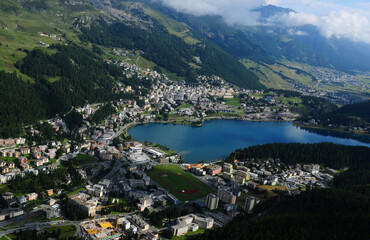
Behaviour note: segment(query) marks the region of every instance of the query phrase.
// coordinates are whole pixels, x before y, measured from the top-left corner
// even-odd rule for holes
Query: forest
[[[81,28],[82,34],[80,37],[81,41],[90,42],[107,47],[114,47],[130,49],[138,49],[144,51],[143,57],[154,62],[159,66],[184,77],[192,76],[192,70],[189,63],[195,63],[192,56],[199,56],[202,63],[199,73],[218,75],[226,80],[239,86],[251,89],[262,89],[265,87],[258,82],[258,77],[248,70],[235,58],[220,49],[210,42],[207,46],[191,46],[187,44],[180,38],[169,34],[165,28],[161,26],[153,19],[154,25],[149,31],[138,28],[131,27],[121,23],[116,23],[108,24],[104,19],[100,18],[88,28]],[[186,79],[191,82],[192,78]]]
[[[362,102],[353,104],[349,104],[337,109],[333,109],[332,111],[324,113],[314,118],[320,120],[320,124],[326,126],[330,124],[349,126],[356,126],[356,127],[360,126],[365,128],[369,126],[370,120],[370,100]],[[301,120],[309,120],[309,118],[304,118]]]
[[[347,146],[330,143],[317,143],[313,144],[291,143],[287,144],[281,143],[275,143],[271,144],[252,146],[244,149],[236,150],[236,158],[242,161],[247,158],[267,159],[272,158],[278,158],[283,162],[287,164],[294,164],[298,163],[303,164],[313,164],[311,163],[322,164],[329,168],[339,169],[347,167],[353,168],[356,167],[370,166],[369,155],[370,157],[370,148],[357,146]],[[229,160],[233,159],[235,152],[230,155]]]
[[[40,49],[36,49],[32,51],[24,50],[28,55],[16,64],[17,68],[23,73],[34,78],[34,83],[24,81],[14,73],[7,73],[0,70],[0,137],[15,137],[21,135],[23,126],[34,123],[38,120],[52,117],[59,113],[68,112],[73,106],[77,107],[82,106],[87,103],[105,102],[117,99],[133,99],[134,96],[126,94],[112,92],[115,81],[120,81],[127,85],[130,84],[135,90],[140,86],[151,86],[136,77],[136,76],[129,80],[123,76],[122,70],[114,65],[109,65],[99,56],[86,49],[71,43],[68,46],[64,45],[52,45],[48,48],[57,52],[50,54]]]
[[[34,192],[39,193],[44,192],[49,189],[57,189],[72,190],[76,186],[81,186],[84,182],[81,176],[75,168],[70,163],[67,169],[63,168],[59,168],[55,170],[50,173],[44,171],[40,171],[38,175],[27,175],[24,177],[18,176],[10,181],[8,184],[10,190],[15,193],[27,193]],[[68,175],[72,178],[72,184],[66,184],[66,180],[65,180]]]
[[[109,116],[115,113],[116,113],[116,109],[110,104],[109,103],[100,107],[91,117],[92,122],[98,124]]]

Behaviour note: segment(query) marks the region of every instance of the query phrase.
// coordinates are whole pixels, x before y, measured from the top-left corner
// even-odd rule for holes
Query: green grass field
[[[174,165],[162,165],[160,166],[155,166],[152,170],[148,172],[148,176],[154,181],[158,183],[161,186],[166,189],[180,200],[184,201],[193,200],[201,198],[214,191],[207,185],[190,173],[185,171],[181,167]]]
[[[226,105],[230,106],[234,106],[236,107],[240,106],[240,99],[238,98],[228,98],[224,99],[224,100],[226,104]]]

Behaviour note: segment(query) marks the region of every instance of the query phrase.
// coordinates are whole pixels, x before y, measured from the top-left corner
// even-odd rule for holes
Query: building
[[[187,233],[189,229],[189,226],[186,224],[176,224],[178,225],[173,225],[171,228],[171,230],[173,234],[173,236],[179,236],[183,235]]]
[[[252,196],[248,196],[246,199],[244,207],[244,210],[249,214],[253,212],[254,207],[256,203],[256,198]]]
[[[53,195],[54,191],[53,193],[53,189],[50,189],[46,191],[47,195],[49,196]]]
[[[125,230],[129,230],[131,225],[131,223],[125,218],[121,217],[120,219],[119,217],[119,224],[122,224],[123,229]]]
[[[200,228],[205,229],[209,229],[213,227],[214,221],[212,218],[207,217],[205,218],[197,216],[194,216],[194,221],[193,219],[194,223],[196,223],[199,227]]]
[[[201,228],[205,229],[209,229],[213,227],[214,220],[213,218],[205,217],[207,218],[196,216],[198,215],[191,214],[177,218],[177,224],[172,226],[171,230],[174,236],[180,236],[186,234],[189,230],[191,231],[195,231]]]
[[[88,200],[89,195],[82,193],[77,193],[77,194],[70,196],[68,199],[72,204],[78,207],[79,207],[80,211],[87,214],[88,216],[92,216],[95,214],[95,210],[98,203],[98,200],[93,198],[93,199]]]
[[[179,200],[173,195],[171,194],[169,194],[167,195],[170,202],[175,205],[179,204]]]
[[[223,170],[224,173],[227,173],[232,174],[233,170],[233,165],[228,163],[224,163]]]
[[[27,198],[25,196],[21,196],[17,198],[17,200],[19,204],[23,204],[27,202]]]
[[[30,193],[26,195],[26,197],[27,201],[31,201],[37,199],[38,198],[38,194],[34,192],[35,193]]]
[[[210,168],[208,172],[209,174],[209,175],[213,176],[218,174],[220,173],[222,169],[221,166],[214,166]]]
[[[48,219],[55,218],[59,216],[58,210],[50,206],[46,206],[45,208],[44,206],[43,212],[44,216]]]
[[[224,189],[219,189],[218,192],[218,196],[221,201],[228,204],[235,204],[236,202],[236,196],[231,192]]]
[[[230,173],[226,172],[224,172],[222,177],[225,179],[230,181],[233,180],[234,176]]]
[[[131,220],[133,223],[144,231],[148,230],[150,226],[149,224],[140,217],[137,215],[133,215],[131,219]]]
[[[218,207],[219,197],[218,197],[214,194],[209,194],[208,196],[207,194],[206,201],[206,207],[210,209],[211,210],[217,209]]]
[[[1,195],[4,200],[9,200],[13,198],[14,196],[14,194],[10,192],[4,192],[6,193],[2,193]]]

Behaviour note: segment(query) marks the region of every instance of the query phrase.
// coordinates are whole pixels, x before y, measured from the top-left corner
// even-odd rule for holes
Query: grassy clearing
[[[61,231],[61,235],[59,237],[62,239],[70,238],[71,237],[75,234],[77,229],[76,228],[74,225],[67,225],[63,226],[60,226],[45,228],[45,231],[52,233],[54,231],[58,232],[59,229]]]
[[[84,190],[85,188],[82,187],[75,190],[76,191],[70,192],[68,195],[67,193],[67,197],[69,197],[80,192]]]
[[[0,156],[0,160],[8,162],[13,162],[18,158],[12,157],[4,157]]]
[[[182,105],[181,105],[176,108],[176,110],[184,108],[188,108],[193,107],[193,105],[189,103],[187,103]]]
[[[201,181],[189,172],[185,172],[181,167],[174,165],[162,165],[160,166],[155,166],[152,170],[148,172],[148,176],[154,181],[166,189],[180,200],[185,201],[198,199],[205,196],[209,193],[214,192],[210,187]],[[199,191],[194,193],[182,193],[182,190],[190,190],[195,188],[199,188]],[[160,181],[157,177],[162,174]]]
[[[240,99],[238,98],[228,98],[224,99],[226,98],[222,99],[225,101],[226,105],[231,106],[236,106],[236,107],[240,106]]]
[[[170,34],[174,35],[183,39],[187,44],[192,45],[199,43],[201,42],[190,35],[189,27],[184,23],[178,22],[154,10],[149,8],[144,8],[145,13],[156,19],[161,24],[167,29]]]

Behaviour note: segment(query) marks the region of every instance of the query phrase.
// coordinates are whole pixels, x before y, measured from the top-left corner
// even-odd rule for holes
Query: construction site
[[[84,232],[84,234],[88,236],[92,240],[101,240],[120,239],[122,233],[119,232],[119,216],[115,219],[110,219],[104,218],[96,219],[96,210],[102,208],[110,207],[115,205],[111,205],[107,206],[103,206],[97,207],[95,209],[94,215],[94,219],[89,221],[81,222],[81,227]]]
[[[122,235],[119,231],[118,223],[118,219],[115,220],[111,219],[107,219],[103,218],[103,219],[94,220],[83,222],[81,224],[82,229],[85,233],[87,235],[93,240],[101,240],[120,239],[121,235]]]

